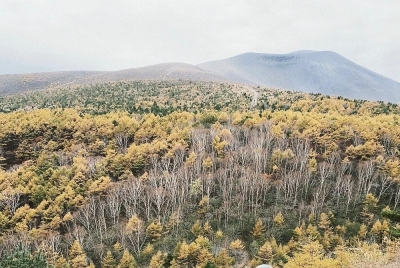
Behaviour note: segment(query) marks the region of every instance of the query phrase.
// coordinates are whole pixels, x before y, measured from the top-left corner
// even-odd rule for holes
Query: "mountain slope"
[[[39,89],[51,88],[68,84],[73,83],[78,80],[83,78],[88,79],[91,77],[96,76],[103,72],[77,71],[70,71],[68,72],[52,72],[40,73],[18,74],[12,74],[0,75],[0,95],[7,95],[21,93],[28,91],[41,90]]]
[[[111,72],[107,72],[94,78],[93,81],[90,79],[82,80],[82,82],[107,82],[113,81],[136,80],[177,80],[181,79],[183,80],[206,81],[221,81],[225,80],[224,78],[214,74],[201,68],[194,65],[183,63],[163,63],[154,65]]]
[[[197,66],[183,63],[163,63],[144,67],[108,72],[58,72],[26,74],[4,75],[0,75],[0,95],[7,95],[49,88],[57,88],[65,86],[102,83],[122,81],[143,80],[177,80],[208,81],[227,81],[224,78],[204,70]]]
[[[332,95],[338,95],[351,98],[373,100],[380,100],[394,102],[400,102],[400,83],[387,78],[356,64],[333,52],[323,51],[319,52],[315,51],[300,51],[287,54],[275,54],[247,53],[223,60],[207,62],[197,65],[201,68],[225,77],[231,81],[257,85]]]

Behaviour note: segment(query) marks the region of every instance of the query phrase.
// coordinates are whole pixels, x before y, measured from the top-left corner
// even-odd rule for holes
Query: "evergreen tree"
[[[12,251],[3,255],[0,260],[0,267],[11,268],[36,267],[34,268],[47,268],[48,266],[46,259],[42,253],[40,252],[33,254],[33,255],[28,251],[20,247]]]

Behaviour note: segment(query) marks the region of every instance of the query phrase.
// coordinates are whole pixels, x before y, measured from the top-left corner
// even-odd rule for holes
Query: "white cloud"
[[[399,58],[400,38],[400,1],[348,0],[325,1],[315,0],[293,1],[246,1],[230,0],[215,1],[207,0],[202,1],[130,0],[120,1],[96,0],[44,1],[0,0],[0,73],[30,72],[60,70],[115,70],[171,61],[194,63],[223,58],[246,52],[285,53],[303,49],[320,50],[332,50],[376,72],[400,81],[400,62]]]

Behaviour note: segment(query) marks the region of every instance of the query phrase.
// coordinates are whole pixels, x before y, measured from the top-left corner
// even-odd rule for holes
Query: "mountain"
[[[377,100],[400,103],[400,83],[373,72],[333,52],[325,51],[298,51],[293,53],[283,54],[246,53],[226,59],[208,62],[197,65],[182,63],[166,63],[137,68],[108,72],[87,72],[81,71],[7,75],[0,75],[0,96],[48,88],[57,88],[76,85],[138,80],[182,80],[224,82],[236,82],[244,84],[254,85],[339,96],[356,99]]]
[[[107,72],[95,77],[92,79],[87,79],[86,78],[86,82],[109,82],[113,81],[136,80],[178,80],[209,81],[223,81],[227,79],[214,74],[197,66],[184,63],[177,63],[166,63],[147,66],[138,68],[134,68],[123,70],[111,72]],[[85,80],[82,80],[83,83]]]
[[[336,53],[327,51],[298,51],[293,53],[283,54],[275,54],[247,53],[222,60],[208,62],[197,65],[204,69],[226,78],[231,81],[254,85],[267,86],[271,87],[332,95],[338,95],[350,98],[373,100],[379,100],[391,102],[400,102],[400,83],[373,72],[343,57]]]
[[[73,83],[78,80],[83,78],[87,79],[94,76],[101,74],[103,72],[76,71],[71,71],[69,72],[51,72],[39,73],[17,74],[12,74],[0,75],[0,95],[7,95],[21,93],[28,91],[40,90],[47,88],[53,88],[59,86],[64,86]]]
[[[144,67],[108,72],[83,72],[79,71],[73,72],[55,72],[27,74],[0,75],[0,95],[7,95],[49,88],[60,88],[60,87],[77,85],[103,83],[119,81],[146,80],[179,80],[206,81],[226,81],[226,79],[201,68],[197,66],[183,63],[163,63]]]

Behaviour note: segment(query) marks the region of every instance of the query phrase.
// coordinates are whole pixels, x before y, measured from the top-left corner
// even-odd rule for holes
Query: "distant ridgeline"
[[[400,103],[400,83],[369,70],[331,51],[297,51],[286,54],[246,53],[229,58],[195,65],[176,62],[158,64],[136,68],[114,71],[101,72],[83,71],[75,71],[0,75],[0,96],[22,93],[29,91],[36,91],[51,88],[61,88],[110,83],[132,81],[167,81],[176,84],[175,81],[206,81],[210,83],[240,83],[252,86],[257,86],[336,96],[342,96],[347,98]]]
[[[0,106],[0,267],[245,267],[254,267],[267,263],[274,267],[400,267],[400,245],[397,239],[400,235],[400,126],[399,107],[394,104],[364,101],[256,87],[257,95],[247,87],[235,84],[170,81],[148,82],[121,82],[35,92],[1,98]],[[252,106],[252,99],[257,97],[257,106]]]

